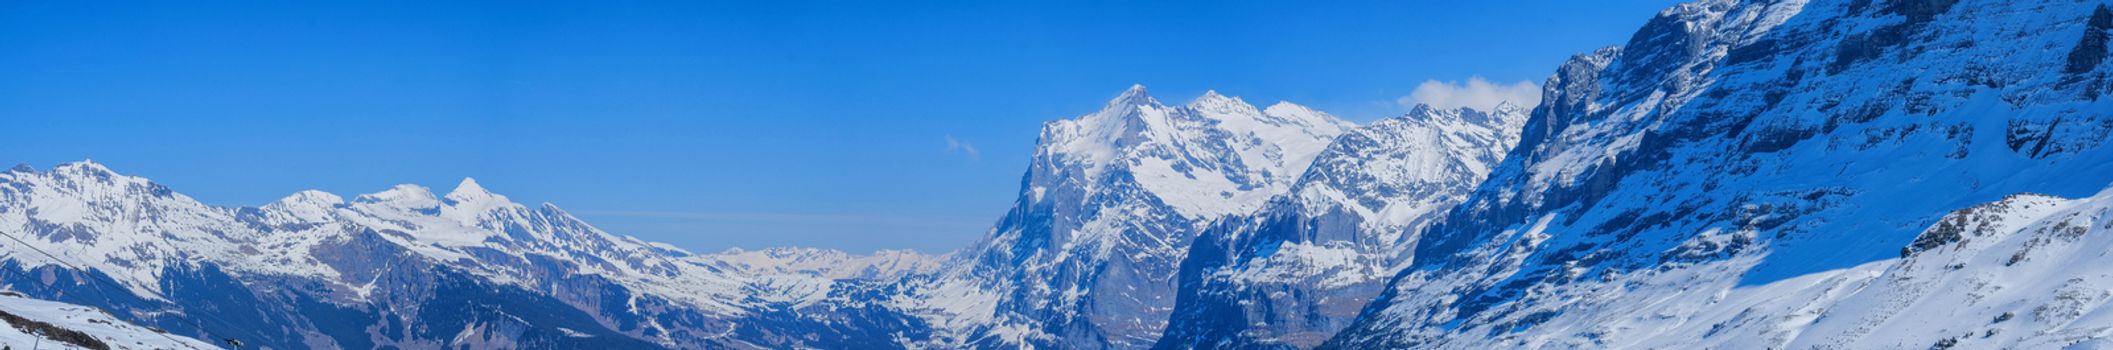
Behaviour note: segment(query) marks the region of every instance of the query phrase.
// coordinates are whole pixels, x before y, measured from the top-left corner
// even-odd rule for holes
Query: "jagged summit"
[[[6,173],[11,173],[17,176],[46,177],[76,181],[97,180],[93,182],[121,185],[138,184],[145,185],[152,183],[141,177],[118,174],[102,164],[89,160],[81,160],[58,164],[49,170],[39,171],[27,164],[18,165]]]
[[[938,340],[926,347],[989,347],[1135,348],[1149,345],[1163,328],[1173,302],[1174,272],[1199,223],[1229,215],[1250,213],[1271,197],[1283,193],[1329,141],[1355,126],[1324,113],[1284,102],[1263,110],[1240,98],[1210,91],[1184,105],[1168,106],[1147,95],[1141,86],[1133,86],[1096,112],[1046,123],[1015,209],[983,241],[959,254],[957,263],[920,288],[904,308],[932,311],[924,316],[940,325]]]
[[[1525,111],[1507,101],[1499,104],[1488,110],[1480,110],[1468,107],[1460,107],[1449,109],[1443,109],[1420,103],[1416,105],[1399,117],[1384,119],[1382,121],[1404,120],[1427,123],[1458,123],[1481,124],[1522,124],[1525,119]]]
[[[1213,89],[1190,102],[1186,107],[1204,112],[1204,116],[1209,117],[1234,116],[1247,116],[1262,115],[1262,112],[1239,97],[1222,95]]]
[[[465,177],[454,189],[443,197],[449,201],[451,205],[461,206],[482,203],[488,204],[492,202],[508,202],[507,197],[491,192],[481,185],[473,178]]]
[[[1486,113],[1466,108],[1440,111],[1421,106],[1400,117],[1379,120],[1336,137],[1314,160],[1291,190],[1255,214],[1228,218],[1199,236],[1184,262],[1183,289],[1166,334],[1154,347],[1163,349],[1255,347],[1265,344],[1310,348],[1350,322],[1363,302],[1378,294],[1388,274],[1410,257],[1403,253],[1416,231],[1466,196],[1516,142],[1523,114],[1516,109]]]
[[[1334,116],[1284,102],[1265,110],[1233,97],[1212,91],[1184,106],[1167,106],[1145,95],[1142,87],[1135,87],[1114,99],[1103,110],[1071,119],[1054,121],[1045,125],[1031,172],[1037,176],[1074,178],[1079,183],[1093,187],[1110,168],[1130,177],[1192,217],[1223,215],[1253,210],[1273,188],[1280,190],[1302,171],[1311,158],[1335,136],[1355,126]]]
[[[1262,110],[1267,115],[1326,115],[1326,113],[1316,110],[1306,106],[1287,101],[1277,101]],[[1346,121],[1336,121],[1336,123],[1341,123],[1346,126],[1352,126]]]
[[[276,201],[276,203],[313,203],[336,204],[344,202],[343,198],[335,194],[324,191],[323,190],[302,190]]]
[[[90,160],[62,163],[41,174],[83,180],[110,180],[118,182],[145,182],[144,178],[120,175],[104,165]],[[36,173],[31,170],[25,173]]]
[[[1523,111],[1522,107],[1521,107],[1509,100],[1500,101],[1500,102],[1489,111],[1495,113],[1505,113],[1517,111]]]
[[[332,211],[346,203],[342,197],[327,192],[316,190],[304,190],[260,207],[255,213],[260,216],[259,221],[272,224],[309,223],[331,220],[334,216]]]
[[[1135,84],[1115,97],[1108,101],[1102,111],[1107,112],[1123,113],[1140,106],[1157,105],[1161,103],[1151,96],[1145,86],[1139,84]]]
[[[389,204],[407,208],[431,208],[440,206],[439,198],[428,188],[420,185],[412,184],[399,184],[383,191],[356,196],[356,202],[379,204]]]
[[[91,159],[83,159],[83,160],[64,163],[58,165],[53,168],[56,170],[62,169],[76,171],[89,171],[105,173],[112,172],[108,167]]]
[[[450,194],[464,194],[468,195],[483,194],[491,194],[472,177],[464,177]]]

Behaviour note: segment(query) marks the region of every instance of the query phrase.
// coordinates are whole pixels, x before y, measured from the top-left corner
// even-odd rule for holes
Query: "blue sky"
[[[90,157],[126,174],[148,177],[212,205],[258,205],[306,188],[350,196],[411,182],[445,192],[466,176],[524,203],[552,202],[607,230],[703,251],[793,245],[864,251],[908,248],[934,253],[964,246],[979,236],[1011,205],[1040,123],[1090,112],[1133,83],[1145,84],[1162,100],[1185,101],[1210,88],[1262,104],[1284,99],[1364,122],[1404,111],[1397,101],[1426,81],[1541,81],[1569,55],[1619,43],[1669,1],[1355,2],[876,2],[767,1],[753,2],[143,2],[22,2],[0,3],[0,69],[0,162],[48,166]]]

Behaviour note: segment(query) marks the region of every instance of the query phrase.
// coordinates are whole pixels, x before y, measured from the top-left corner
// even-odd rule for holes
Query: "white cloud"
[[[1418,104],[1427,104],[1435,108],[1448,109],[1467,107],[1484,111],[1491,110],[1501,102],[1508,101],[1517,106],[1530,109],[1538,104],[1541,97],[1541,89],[1534,83],[1524,80],[1510,84],[1493,83],[1477,75],[1464,83],[1429,80],[1419,85],[1410,95],[1399,98],[1396,102],[1405,107],[1412,107]]]
[[[969,156],[971,160],[980,161],[980,151],[973,144],[961,141],[950,135],[946,135],[945,140],[947,144],[947,152],[959,151]]]

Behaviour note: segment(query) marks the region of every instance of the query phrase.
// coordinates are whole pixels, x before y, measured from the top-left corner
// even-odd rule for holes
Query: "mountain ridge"
[[[1797,337],[1815,314],[1800,313],[1779,325],[1741,324],[1699,334],[1649,332],[1732,321],[1738,311],[1707,308],[1722,295],[1780,289],[1781,283],[1829,278],[1830,271],[1881,266],[1944,213],[2026,191],[2083,197],[2107,186],[2106,101],[2086,85],[2064,85],[2063,56],[2087,28],[2078,21],[2102,3],[2053,1],[1704,1],[1674,6],[1649,22],[1625,46],[1576,57],[1552,78],[1518,148],[1473,196],[1425,234],[1414,264],[1398,273],[1386,292],[1323,348],[1465,348],[1718,343],[1736,347],[1780,347],[1831,342]],[[1782,337],[1745,338],[1746,331],[1774,332]]]
[[[0,282],[35,298],[106,310],[114,316],[194,337],[226,334],[272,348],[1067,348],[1071,349],[1692,347],[1781,348],[2107,346],[2112,296],[2100,258],[2113,200],[2113,98],[2105,43],[2113,17],[2103,0],[1698,0],[1662,10],[1622,45],[1573,56],[1544,81],[1540,106],[1482,111],[1413,106],[1407,115],[1360,126],[1287,101],[1263,107],[1212,90],[1184,104],[1166,105],[1135,84],[1090,113],[1044,123],[1012,209],[970,246],[942,256],[781,248],[699,254],[598,229],[552,204],[518,204],[467,177],[446,194],[410,184],[350,197],[305,190],[254,208],[208,206],[144,178],[122,175],[92,161],[0,171],[0,228],[28,243],[0,245]]]
[[[940,326],[937,339],[919,346],[991,348],[1032,347],[1143,348],[1156,339],[1173,304],[1174,272],[1200,223],[1256,209],[1265,200],[1286,189],[1316,153],[1350,124],[1323,113],[1283,102],[1266,109],[1211,91],[1183,106],[1163,105],[1138,84],[1114,97],[1098,112],[1046,123],[1013,210],[983,239],[955,255],[957,262],[928,279],[909,281],[910,298],[897,306]]]
[[[866,276],[898,276],[929,271],[935,263],[921,255],[897,252],[871,258],[807,249],[762,259],[735,253],[701,255],[602,232],[548,203],[533,208],[516,203],[468,179],[444,196],[417,185],[400,185],[349,199],[319,191],[302,191],[258,207],[217,207],[205,205],[145,179],[118,174],[99,164],[85,161],[63,164],[43,173],[18,169],[0,175],[0,226],[20,227],[43,249],[66,258],[65,264],[51,265],[47,256],[12,245],[4,247],[14,277],[62,272],[79,282],[22,291],[31,295],[79,303],[117,306],[114,311],[182,332],[234,332],[243,321],[219,318],[210,322],[227,324],[211,330],[174,326],[188,308],[216,304],[192,299],[197,288],[216,288],[257,305],[222,307],[286,315],[260,319],[275,322],[243,337],[255,345],[355,347],[365,339],[301,339],[299,333],[340,335],[350,331],[412,344],[448,340],[437,335],[375,334],[372,325],[335,325],[289,309],[350,310],[381,319],[435,317],[443,315],[391,314],[390,309],[413,310],[455,302],[434,290],[462,283],[499,285],[496,307],[549,308],[592,326],[569,326],[512,334],[482,334],[488,341],[635,347],[622,342],[574,343],[583,339],[644,339],[670,346],[680,338],[714,348],[735,339],[696,333],[784,305],[812,304]],[[81,299],[80,291],[116,285],[135,297]],[[438,269],[436,276],[417,276],[417,269]],[[274,296],[272,290],[295,291],[291,296]],[[640,319],[641,314],[680,318]],[[600,303],[621,300],[616,310]],[[580,338],[599,334],[620,338]]]
[[[961,253],[932,257],[902,251],[860,255],[804,248],[779,248],[702,254],[601,231],[549,203],[533,206],[517,203],[467,177],[446,193],[410,183],[350,197],[307,189],[261,205],[232,207],[206,205],[144,178],[120,174],[90,160],[39,171],[21,166],[0,177],[0,225],[17,224],[84,264],[80,271],[39,261],[22,249],[4,250],[17,276],[60,273],[77,282],[24,290],[33,296],[103,306],[151,325],[182,322],[194,307],[267,315],[252,321],[213,316],[201,327],[168,329],[215,334],[229,332],[250,343],[276,347],[424,347],[429,345],[732,348],[759,347],[824,347],[1013,346],[1042,339],[1004,336],[1022,325],[1081,324],[1098,311],[1007,301],[997,309],[1002,294],[1044,289],[958,280],[1010,267],[978,255]],[[1152,208],[1159,216],[1110,211],[1103,227],[1158,226],[1162,231],[1107,230],[1073,231],[1064,240],[1098,247],[1085,250],[1048,250],[1043,268],[1082,258],[1123,278],[1170,273],[1196,223],[1253,207],[1289,187],[1311,157],[1351,123],[1284,101],[1263,109],[1212,91],[1183,106],[1160,105],[1139,86],[1118,96],[1101,112],[1049,123],[1050,138],[1098,141],[1044,143],[1041,186],[1022,186],[1023,211],[1067,200],[1080,207]],[[1104,330],[1084,325],[1076,338],[1140,348],[1156,337],[1151,327]],[[964,317],[927,297],[966,292],[988,301],[986,315]],[[81,298],[80,291],[116,284],[130,291],[103,298]],[[1087,288],[1125,288],[1137,280],[1063,282]],[[460,335],[394,328],[401,323],[460,330]],[[1172,304],[1163,294],[1128,294],[1137,303]],[[461,316],[423,311],[462,308],[486,309]],[[1133,254],[1158,254],[1159,268],[1143,265]],[[1103,299],[1090,291],[1071,301]],[[513,315],[525,312],[549,315],[524,319]],[[1009,221],[1017,228],[1047,223]],[[1248,202],[1223,207],[1223,198]],[[470,301],[450,294],[483,295]]]
[[[1199,237],[1182,264],[1181,284],[1171,331],[1153,346],[1159,349],[1210,348],[1303,348],[1315,346],[1348,322],[1376,294],[1389,273],[1411,258],[1404,248],[1414,245],[1415,232],[1466,194],[1517,141],[1524,112],[1506,102],[1490,113],[1464,108],[1441,110],[1420,104],[1401,117],[1380,120],[1341,135],[1322,151],[1296,184],[1250,218],[1235,218],[1215,223]]]

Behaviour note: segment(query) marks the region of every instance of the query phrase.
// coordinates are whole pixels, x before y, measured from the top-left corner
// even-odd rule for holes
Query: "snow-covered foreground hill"
[[[1615,327],[1656,330],[1654,335],[1624,340],[1613,345],[1632,348],[1695,346],[1722,348],[1945,348],[1973,349],[2102,348],[2113,346],[2113,309],[2105,308],[2113,297],[2113,241],[2113,187],[2085,199],[2065,199],[2035,194],[2022,194],[1950,213],[1924,232],[1898,258],[1756,286],[1731,286],[1729,281],[1701,276],[1683,276],[1703,282],[1692,288],[1727,290],[1710,298],[1683,298],[1658,291],[1661,306],[1623,305],[1605,312],[1651,312],[1693,316],[1681,323],[1641,318],[1620,321]]]
[[[1572,347],[1642,349],[1697,348],[1728,349],[1887,349],[1910,348],[2006,349],[2093,349],[2113,346],[2113,282],[2113,214],[2113,187],[2086,198],[2068,199],[2037,194],[2021,194],[1951,212],[1899,250],[1898,257],[1756,285],[1742,284],[1738,276],[1764,258],[1741,257],[1704,265],[1670,268],[1631,278],[1614,293],[1631,301],[1582,306],[1533,327],[1563,332],[1515,334],[1510,339],[1532,347]],[[1595,332],[1590,340],[1564,339],[1578,332]]]
[[[188,349],[218,349],[216,345],[196,339],[164,333],[156,329],[132,324],[126,320],[90,307],[26,298],[11,292],[0,292],[0,345],[15,349],[96,349],[107,350]]]

